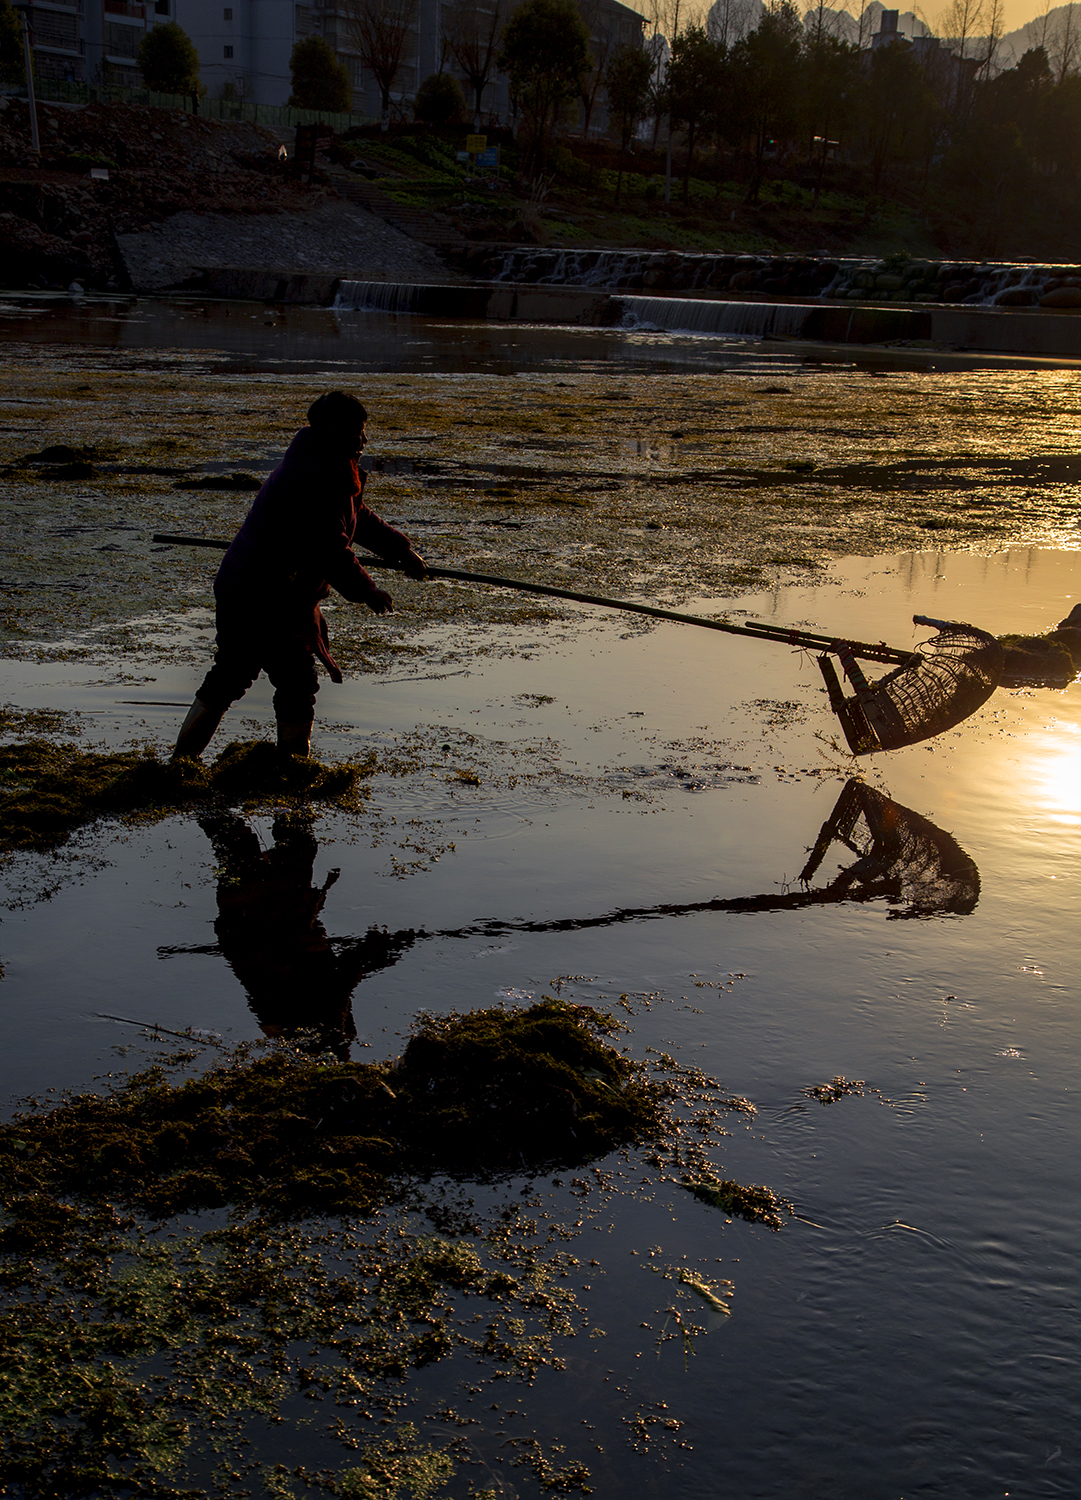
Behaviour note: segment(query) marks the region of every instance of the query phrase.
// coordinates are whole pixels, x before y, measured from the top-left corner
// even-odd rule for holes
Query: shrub
[[[352,110],[353,96],[352,84],[347,68],[339,61],[327,41],[321,36],[311,36],[295,43],[290,58],[292,92],[287,103],[292,107],[303,108],[338,113],[348,113]]]
[[[418,89],[414,104],[414,116],[419,122],[433,126],[445,126],[465,124],[469,119],[467,104],[457,79],[449,73],[437,73],[425,78]]]
[[[197,96],[201,90],[199,79],[200,62],[197,50],[186,32],[175,21],[153,27],[141,41],[138,52],[138,62],[147,88],[160,93]]]

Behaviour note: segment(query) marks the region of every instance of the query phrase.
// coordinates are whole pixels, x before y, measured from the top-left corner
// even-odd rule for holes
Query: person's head
[[[367,420],[367,410],[357,398],[340,391],[333,391],[319,397],[308,409],[307,418],[312,429],[320,437],[336,443],[342,443],[358,451],[362,450],[366,441],[365,427]]]

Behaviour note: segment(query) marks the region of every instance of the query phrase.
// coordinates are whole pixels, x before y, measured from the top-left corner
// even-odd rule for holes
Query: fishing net
[[[992,635],[971,625],[914,616],[914,623],[934,627],[940,632],[917,648],[908,661],[871,685],[845,642],[838,641],[833,648],[856,693],[846,699],[829,655],[818,657],[833,710],[840,719],[850,750],[857,755],[895,749],[928,739],[956,725],[977,710],[995,690],[1005,666],[1002,647]]]
[[[832,843],[839,842],[859,857],[841,871],[821,894],[840,899],[868,899],[882,895],[897,905],[891,916],[925,916],[933,914],[968,914],[976,907],[981,889],[978,867],[950,835],[926,819],[861,782],[850,779],[820,833],[799,879],[809,883]]]

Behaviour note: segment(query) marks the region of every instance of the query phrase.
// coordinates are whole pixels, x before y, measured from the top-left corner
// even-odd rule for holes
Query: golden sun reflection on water
[[[1023,794],[1026,781],[1033,805],[1039,807],[1045,815],[1058,822],[1081,825],[1081,724],[1060,721],[1033,738],[1030,754],[1019,771],[1017,790]]]

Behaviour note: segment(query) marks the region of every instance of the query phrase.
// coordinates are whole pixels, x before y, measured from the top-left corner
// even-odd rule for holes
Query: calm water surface
[[[223,374],[359,374],[376,370],[449,375],[482,372],[508,375],[536,371],[657,375],[721,370],[748,375],[792,374],[829,364],[834,367],[934,369],[1032,366],[1049,361],[940,350],[833,348],[780,341],[651,331],[446,320],[365,311],[276,306],[202,299],[188,294],[153,298],[125,296],[70,299],[63,293],[0,293],[0,341],[52,346],[54,356],[66,348],[75,359],[86,349],[108,349],[127,366],[144,359],[159,365],[165,356],[189,368],[208,368]]]
[[[811,662],[788,649],[666,626],[626,639],[620,622],[601,622],[575,645],[506,660],[483,658],[454,678],[351,682],[323,693],[324,749],[376,745],[414,724],[514,744],[550,737],[566,770],[619,777],[652,800],[570,788],[448,791],[443,781],[379,782],[375,795],[399,820],[440,818],[457,847],[412,879],[393,879],[387,859],[325,822],[314,882],[340,867],[323,916],[330,938],[358,937],[373,925],[435,932],[490,918],[508,927],[494,935],[418,939],[358,985],[351,1001],[364,1056],[391,1055],[415,1010],[485,1005],[509,991],[541,995],[559,975],[578,976],[564,991],[588,1000],[649,991],[659,996],[631,1022],[634,1051],[653,1045],[706,1068],[760,1107],[754,1126],[733,1131],[723,1172],[790,1195],[802,1216],[778,1235],[723,1217],[677,1193],[613,1204],[590,1252],[603,1262],[587,1300],[608,1338],[578,1351],[567,1375],[545,1374],[527,1403],[531,1421],[574,1444],[586,1409],[605,1454],[588,1453],[600,1495],[640,1483],[652,1493],[715,1496],[1050,1496],[1078,1494],[1077,1264],[1078,988],[1076,924],[1081,856],[1081,689],[998,693],[976,719],[932,744],[881,757],[867,768],[873,784],[951,833],[979,868],[979,901],[968,915],[912,915],[886,900],[790,910],[670,914],[565,932],[514,932],[514,925],[784,891],[843,787],[847,763],[823,743],[833,732]],[[256,1036],[258,1000],[214,945],[215,855],[195,822],[182,820],[99,843],[106,864],[4,919],[6,1089],[86,1082],[130,1029],[99,1013]],[[1081,555],[1016,550],[986,558],[924,554],[845,561],[823,585],[740,601],[758,615],[909,641],[913,611],[970,617],[1001,631],[1052,624],[1081,596]],[[105,735],[169,731],[191,681],[179,669],[134,686],[66,665],[50,683],[13,664],[9,697],[26,704],[65,701],[97,715]],[[651,1249],[735,1281],[734,1314],[698,1341],[693,1359],[652,1342],[663,1300],[646,1268]],[[619,1434],[628,1402],[665,1401],[687,1423],[663,1458],[633,1459]],[[800,1091],[841,1074],[880,1090],[823,1107]],[[819,883],[853,856],[834,844]],[[269,720],[268,698],[256,691],[248,713]]]
[[[340,868],[322,917],[332,942],[384,927],[403,941],[351,994],[359,1057],[393,1056],[413,1014],[553,991],[596,1003],[649,993],[628,1024],[635,1054],[654,1046],[701,1066],[759,1106],[753,1124],[732,1126],[720,1174],[770,1186],[794,1200],[800,1217],[775,1236],[665,1189],[649,1199],[613,1199],[574,1252],[599,1261],[586,1301],[607,1338],[572,1343],[567,1369],[506,1400],[593,1469],[595,1494],[865,1500],[1078,1496],[1081,1491],[1078,1348],[1079,898],[1081,891],[1081,688],[999,692],[975,718],[936,741],[863,764],[871,785],[948,832],[979,869],[978,901],[965,913],[914,912],[905,899],[771,909],[675,911],[671,908],[799,890],[798,875],[853,766],[838,750],[815,663],[788,648],[662,624],[644,635],[600,616],[572,643],[554,647],[538,635],[525,658],[481,654],[454,676],[400,674],[323,689],[317,752],[385,745],[412,728],[446,738],[458,763],[473,745],[532,766],[542,741],[559,778],[451,787],[443,776],[376,780],[374,800],[403,829],[435,829],[409,878],[395,878],[393,839],[376,850],[334,817],[318,822],[314,884]],[[215,945],[217,857],[195,821],[181,820],[90,841],[96,862],[24,869],[3,920],[4,1093],[88,1083],[139,1030],[101,1015],[258,1037],[261,999],[250,972]],[[1048,628],[1081,600],[1081,554],[1012,549],[987,557],[925,553],[845,560],[817,584],[736,601],[757,617],[909,643],[912,613],[970,619],[997,632]],[[8,700],[84,710],[104,740],[171,736],[195,673],[125,661],[124,667],[6,663]],[[655,1345],[667,1299],[649,1270],[651,1252],[734,1281],[733,1316],[714,1322],[686,1359],[678,1342]],[[625,1417],[660,1401],[686,1425],[642,1459],[627,1448]],[[840,1075],[866,1081],[868,1092],[823,1107],[802,1091]],[[269,1458],[290,1463],[310,1457],[300,1434],[281,1433]],[[270,724],[269,692],[258,687],[235,720]],[[441,1400],[467,1370],[439,1366],[423,1378]],[[835,842],[815,880],[821,886],[855,855]],[[498,1453],[495,1421],[479,1410],[478,1449]],[[425,936],[486,921],[498,924],[483,935]],[[566,928],[630,908],[645,913],[631,920]],[[17,899],[59,873],[51,900]],[[273,840],[270,819],[251,820],[264,844]],[[554,1209],[575,1202],[552,1186]],[[540,1493],[514,1471],[519,1494]]]

